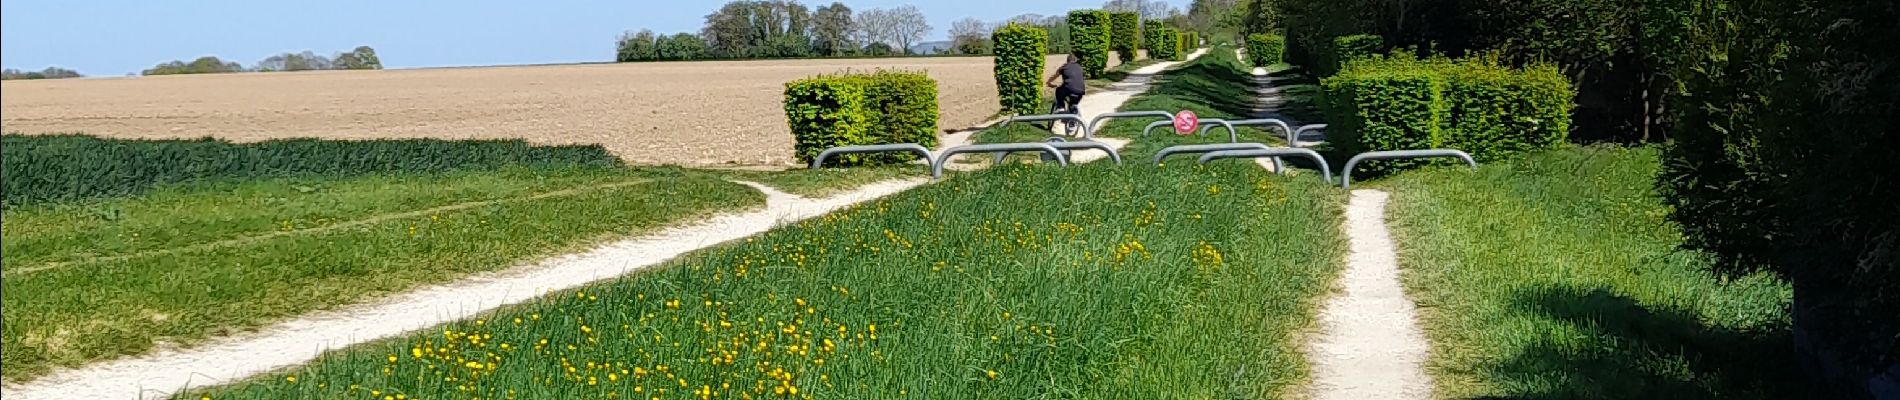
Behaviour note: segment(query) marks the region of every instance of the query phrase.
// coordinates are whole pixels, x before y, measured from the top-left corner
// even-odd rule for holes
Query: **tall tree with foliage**
[[[950,31],[952,42],[952,50],[959,54],[973,55],[982,54],[989,54],[991,50],[991,41],[990,36],[992,32],[990,25],[974,18],[964,18],[953,23]]]
[[[853,21],[853,10],[842,3],[835,2],[830,5],[819,7],[814,14],[811,29],[811,34],[814,41],[814,49],[818,54],[828,56],[842,56],[856,49],[851,38],[854,30]]]
[[[1900,57],[1893,47],[1900,39],[1900,7],[1885,1],[1829,0],[1774,1],[1760,0],[1683,0],[1664,3],[1673,19],[1664,36],[1683,43],[1674,75],[1682,90],[1673,102],[1678,118],[1673,142],[1667,147],[1660,186],[1688,240],[1686,246],[1715,254],[1717,271],[1736,276],[1765,270],[1787,279],[1795,289],[1792,310],[1796,348],[1827,398],[1893,398],[1900,395],[1900,274],[1900,196],[1892,184],[1900,181]]]
[[[652,30],[642,30],[637,33],[624,33],[618,41],[616,52],[616,62],[629,62],[651,60],[658,59],[658,38]]]

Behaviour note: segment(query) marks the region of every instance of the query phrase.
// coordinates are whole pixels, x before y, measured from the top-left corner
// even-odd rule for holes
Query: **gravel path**
[[[1348,205],[1344,230],[1350,240],[1350,253],[1339,284],[1341,291],[1327,301],[1319,316],[1321,332],[1309,340],[1306,352],[1313,365],[1312,398],[1317,399],[1429,399],[1432,395],[1431,381],[1421,367],[1427,355],[1428,345],[1418,327],[1415,306],[1403,293],[1395,249],[1383,219],[1388,194],[1374,190],[1354,190]]]
[[[399,335],[443,323],[468,318],[502,306],[529,301],[544,294],[606,280],[660,264],[682,254],[767,231],[775,226],[817,216],[851,205],[908,190],[925,182],[917,179],[876,183],[846,194],[824,199],[809,199],[785,193],[758,184],[742,182],[767,194],[767,208],[759,211],[715,217],[695,225],[672,228],[654,234],[610,244],[588,252],[551,259],[508,271],[482,275],[449,285],[432,286],[370,304],[314,314],[267,327],[254,334],[233,337],[181,351],[163,351],[140,357],[126,358],[56,373],[29,383],[6,386],[0,396],[8,400],[58,399],[159,399],[188,388],[230,383],[258,373],[307,363],[325,351]]]

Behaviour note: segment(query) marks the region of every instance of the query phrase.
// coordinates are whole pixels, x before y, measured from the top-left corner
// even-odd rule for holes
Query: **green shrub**
[[[1554,147],[1567,139],[1574,94],[1568,80],[1550,66],[1517,70],[1476,61],[1426,60],[1375,57],[1348,64],[1342,72],[1322,80],[1322,105],[1332,129],[1327,130],[1328,141],[1345,155],[1374,151],[1449,148],[1463,150],[1482,161],[1495,161],[1517,152]],[[1376,175],[1421,164],[1415,161],[1388,161],[1369,163],[1366,170]]]
[[[1374,35],[1351,35],[1334,38],[1330,47],[1323,53],[1319,72],[1323,75],[1331,75],[1339,72],[1348,64],[1353,61],[1376,56],[1383,53],[1384,42],[1381,37]]]
[[[818,76],[787,83],[785,95],[786,116],[795,140],[794,154],[800,162],[808,163],[825,149],[839,146],[898,143],[915,143],[929,147],[935,147],[938,116],[935,81],[921,72],[878,71],[870,74],[847,74]],[[914,159],[915,155],[897,153],[846,155],[837,159],[841,165],[874,165],[906,162]]]
[[[1446,103],[1444,146],[1464,150],[1482,161],[1495,160],[1509,154],[1528,150],[1552,148],[1566,140],[1570,128],[1573,93],[1569,81],[1552,66],[1540,66],[1517,70],[1475,62],[1466,62],[1446,67],[1443,99]]]
[[[1140,14],[1133,12],[1118,12],[1110,14],[1112,28],[1111,37],[1113,51],[1118,53],[1122,64],[1136,61],[1139,55],[1138,51],[1144,39],[1141,30]]]
[[[1143,46],[1148,52],[1148,57],[1157,60],[1168,60],[1173,46],[1163,46],[1162,43],[1168,43],[1166,40],[1168,27],[1156,21],[1149,21],[1144,24],[1142,30],[1144,37]]]
[[[1179,31],[1173,28],[1157,26],[1152,28],[1153,36],[1149,49],[1149,56],[1154,59],[1171,61],[1180,59],[1181,38]]]
[[[610,167],[622,165],[619,159],[598,145],[574,146],[533,146],[522,140],[457,141],[426,139],[351,141],[296,139],[239,144],[211,138],[183,140],[127,140],[78,135],[32,136],[0,135],[0,173],[6,206],[140,195],[162,185],[198,182],[309,176],[346,177],[385,173],[433,173],[498,169],[510,166],[549,167]]]
[[[1016,114],[1037,114],[1041,105],[1042,74],[1046,61],[1048,34],[1045,30],[1031,25],[1012,23],[996,30],[992,37],[995,52],[994,71],[1001,108],[1004,112]]]
[[[1081,64],[1089,78],[1099,78],[1106,71],[1108,55],[1111,45],[1111,21],[1108,13],[1100,10],[1078,10],[1068,13],[1068,23],[1070,28],[1072,52],[1081,58]]]
[[[1286,45],[1284,37],[1267,34],[1253,34],[1247,36],[1246,46],[1248,59],[1255,67],[1263,67],[1283,63],[1283,53]]]

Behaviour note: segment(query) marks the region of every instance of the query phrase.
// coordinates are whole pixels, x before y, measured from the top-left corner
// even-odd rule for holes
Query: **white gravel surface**
[[[753,183],[742,182],[767,194],[765,210],[713,217],[705,221],[607,245],[588,252],[559,257],[502,272],[484,274],[455,283],[424,288],[370,304],[314,314],[261,329],[257,333],[237,336],[179,351],[163,351],[139,357],[125,358],[60,372],[23,384],[6,386],[0,393],[6,400],[62,399],[158,399],[188,388],[224,384],[272,370],[307,363],[325,351],[399,335],[451,321],[468,318],[502,306],[531,300],[551,291],[567,289],[621,276],[665,262],[683,254],[767,231],[775,226],[810,218],[862,202],[901,192],[924,183],[919,179],[875,183],[849,193],[825,199],[802,198]]]
[[[1348,261],[1337,286],[1342,289],[1326,302],[1319,317],[1321,332],[1310,338],[1306,352],[1313,365],[1312,398],[1322,400],[1337,399],[1429,399],[1432,395],[1431,381],[1421,367],[1427,355],[1428,345],[1418,327],[1415,306],[1403,293],[1395,248],[1383,220],[1388,194],[1375,190],[1354,190],[1348,205],[1344,230],[1350,241]]]

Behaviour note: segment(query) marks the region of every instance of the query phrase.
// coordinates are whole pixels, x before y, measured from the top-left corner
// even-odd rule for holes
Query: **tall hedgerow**
[[[1568,137],[1574,92],[1568,80],[1553,67],[1543,66],[1515,69],[1473,60],[1453,61],[1444,59],[1418,60],[1407,57],[1381,58],[1375,57],[1348,64],[1342,72],[1322,80],[1323,106],[1332,129],[1328,130],[1328,141],[1342,152],[1350,154],[1373,151],[1451,148],[1466,151],[1482,161],[1498,160],[1518,152],[1556,147]],[[1420,164],[1416,162],[1396,161],[1369,164],[1367,170],[1380,173]]]
[[[1319,70],[1322,75],[1331,75],[1341,70],[1348,64],[1353,61],[1379,55],[1384,51],[1384,42],[1382,38],[1376,35],[1361,34],[1355,35],[1341,36],[1333,39],[1330,47],[1323,53]]]
[[[912,143],[935,147],[938,116],[936,82],[921,72],[879,71],[871,74],[824,75],[791,82],[786,85],[785,110],[795,142],[795,155],[799,161],[808,163],[820,152],[830,147],[853,145]],[[837,161],[844,165],[872,165],[908,162],[916,157],[911,154],[887,153],[843,156]]]
[[[1122,64],[1134,61],[1138,58],[1141,45],[1145,38],[1142,36],[1140,14],[1133,12],[1116,12],[1110,14],[1112,28],[1111,37],[1113,50],[1118,53]]]
[[[1147,57],[1151,59],[1160,60],[1167,60],[1164,56],[1165,52],[1161,45],[1164,39],[1166,26],[1156,21],[1145,21],[1142,26],[1142,48],[1148,51]]]
[[[1037,114],[1040,107],[1041,80],[1047,53],[1048,32],[1035,26],[1016,23],[1011,23],[996,30],[992,37],[995,54],[994,71],[1000,104],[1003,111],[1015,114]]]
[[[1285,38],[1277,35],[1265,34],[1251,34],[1246,37],[1246,53],[1251,64],[1257,67],[1264,67],[1284,62]]]
[[[1107,69],[1108,54],[1111,46],[1111,21],[1108,13],[1101,10],[1076,10],[1069,13],[1068,17],[1073,53],[1080,57],[1086,74],[1091,78],[1100,77]]]

